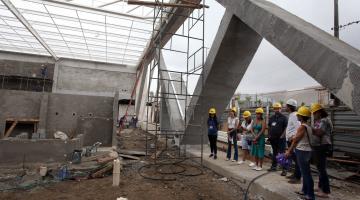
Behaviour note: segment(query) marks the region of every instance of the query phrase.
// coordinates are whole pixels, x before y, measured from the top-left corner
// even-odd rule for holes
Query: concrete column
[[[50,136],[48,132],[47,136],[46,134],[47,116],[48,110],[49,94],[47,93],[43,93],[43,95],[41,101],[39,115],[38,133],[41,135],[46,135],[46,139],[47,138]]]
[[[4,137],[6,125],[6,120],[5,116],[0,116],[0,139]]]
[[[194,93],[200,97],[191,97],[189,113],[187,111],[187,125],[185,135],[182,144],[200,144],[203,136],[203,142],[207,142],[206,131],[206,121],[208,114],[208,109],[214,106],[217,110],[217,116],[220,117],[239,84],[259,46],[262,39],[260,35],[253,30],[242,21],[227,10],[221,22],[219,29],[212,46],[205,64],[203,79],[200,78],[195,89]]]
[[[171,129],[170,122],[170,116],[167,108],[166,103],[164,98],[162,98],[160,102],[160,130],[167,130]]]
[[[173,81],[169,80],[173,80],[170,75],[168,71],[160,71],[160,78],[164,80],[160,80],[161,88],[161,92],[166,94],[161,94],[166,97],[164,98],[168,113],[169,113],[170,120],[170,124],[171,130],[182,131],[184,131],[185,128],[184,123],[184,119],[180,102],[181,101],[175,98],[185,98],[174,95],[175,94],[181,93],[181,91],[177,91]],[[156,55],[155,59],[159,59],[158,64],[159,62],[159,69],[164,70],[168,69],[167,68],[163,57],[161,53],[160,56]]]
[[[55,62],[54,68],[53,83],[52,88],[52,92],[55,93],[57,92],[58,79],[59,71],[59,64],[60,60],[59,60]]]
[[[117,146],[117,126],[118,122],[117,121],[119,113],[119,109],[118,105],[119,99],[119,93],[120,92],[116,91],[114,96],[113,107],[113,124],[112,141],[112,146]]]

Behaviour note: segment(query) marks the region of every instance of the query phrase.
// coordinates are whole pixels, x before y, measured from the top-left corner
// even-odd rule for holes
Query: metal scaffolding
[[[156,5],[154,9],[154,18],[152,38],[160,38],[154,41],[154,45],[155,57],[148,68],[147,74],[149,76],[147,88],[148,86],[146,113],[147,117],[146,124],[146,131],[155,135],[156,141],[154,145],[146,143],[146,155],[153,155],[156,164],[158,159],[199,159],[202,164],[203,152],[201,148],[201,157],[187,155],[187,146],[180,143],[184,135],[187,126],[201,126],[201,124],[188,124],[188,113],[195,108],[188,106],[192,97],[199,97],[189,91],[189,84],[190,80],[197,80],[203,82],[203,70],[206,54],[206,49],[204,45],[205,13],[206,5],[194,10],[194,8],[185,8],[187,11],[187,15],[179,15],[174,12],[176,8],[168,7],[163,0],[156,0]],[[166,52],[171,52],[173,58],[179,58],[183,56],[185,65],[179,70],[171,70],[166,67],[163,55]],[[174,17],[178,17],[187,18],[178,31],[174,33],[166,32],[162,29],[169,19]],[[170,118],[167,124],[171,126],[165,127],[165,123],[161,119],[165,116],[169,116],[174,115],[166,112],[173,106],[177,107],[179,112],[177,117],[182,118],[174,124]],[[150,116],[150,110],[154,105],[160,116],[160,120],[153,121],[153,116]],[[161,43],[162,38],[170,36],[169,42],[164,47]],[[187,42],[181,44],[174,42],[176,38]],[[152,84],[154,84],[155,91],[151,91]],[[203,136],[197,135],[194,137],[201,137],[202,142]],[[204,118],[204,116],[198,116],[197,117]],[[148,135],[145,140],[148,141]],[[205,0],[202,4],[205,5]]]

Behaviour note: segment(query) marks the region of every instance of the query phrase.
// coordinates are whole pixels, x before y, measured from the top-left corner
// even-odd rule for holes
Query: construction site
[[[270,139],[271,117],[279,112],[290,122],[289,107],[294,106],[301,122],[301,108],[308,108],[311,130],[315,132],[313,103],[317,104],[331,122],[331,154],[324,157],[330,190],[325,197],[317,195],[323,184],[323,175],[313,156],[308,163],[317,199],[344,200],[360,199],[360,39],[359,21],[345,21],[338,13],[356,18],[360,7],[359,1],[346,2],[346,13],[341,0],[306,1],[301,8],[302,1],[256,0],[0,0],[0,199],[19,200],[95,199],[112,200],[167,200],[171,199],[188,200],[279,200],[316,199],[307,196],[306,171],[300,166],[302,177],[293,185],[286,176],[296,170],[297,160],[286,157],[290,162],[287,174],[274,164],[275,157],[298,143],[286,141],[284,151],[277,153]],[[243,144],[242,124],[248,118],[264,121],[263,132],[264,142],[263,163],[252,170],[245,159],[244,145],[257,145],[257,138],[250,143]],[[323,25],[315,7],[322,4],[329,6],[330,19]],[[215,114],[216,122],[215,141],[211,143],[210,119]],[[231,159],[232,144],[236,155]],[[233,126],[232,118],[239,120]],[[234,129],[236,134],[230,137]],[[349,27],[356,27],[348,32]]]

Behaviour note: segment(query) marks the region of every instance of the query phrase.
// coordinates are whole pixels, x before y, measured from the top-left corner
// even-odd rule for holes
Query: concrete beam
[[[193,96],[190,102],[189,112],[187,112],[187,125],[185,135],[182,142],[184,144],[200,144],[203,135],[203,141],[207,141],[206,137],[206,122],[208,109],[213,106],[218,110],[217,115],[221,116],[229,101],[238,86],[262,40],[261,36],[258,34],[242,21],[235,16],[227,9],[220,25],[219,29],[204,66],[203,81],[198,81],[194,94],[200,97]]]
[[[233,12],[237,17],[254,30],[278,49],[286,56],[322,85],[330,90],[337,97],[358,114],[360,114],[360,51],[311,24],[292,14],[267,1],[257,0],[216,0],[221,4],[229,11]]]

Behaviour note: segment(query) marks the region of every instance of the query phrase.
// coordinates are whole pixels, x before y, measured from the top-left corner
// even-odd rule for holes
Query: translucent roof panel
[[[128,5],[124,0],[25,0],[10,0],[23,17],[28,21],[32,28],[36,31],[57,57],[61,57],[81,59],[129,65],[134,66],[139,62],[149,40],[150,40],[153,27],[153,8],[144,6]],[[46,50],[18,19],[10,12],[4,4],[0,2],[0,49],[20,52],[46,55],[50,55]]]
[[[7,8],[0,0],[0,50],[14,51],[19,52],[26,53],[30,53],[44,55],[50,55],[46,50],[38,41],[18,20]]]

